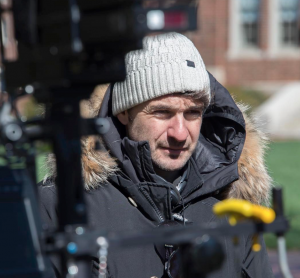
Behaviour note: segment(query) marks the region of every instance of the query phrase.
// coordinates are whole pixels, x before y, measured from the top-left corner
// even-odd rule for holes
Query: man
[[[170,220],[181,225],[204,224],[223,221],[216,218],[212,212],[212,206],[222,199],[232,197],[244,198],[256,203],[267,200],[270,179],[264,167],[262,157],[263,150],[262,141],[251,122],[247,123],[248,135],[242,158],[241,155],[246,137],[244,117],[228,93],[207,71],[199,53],[190,40],[184,36],[176,33],[144,38],[144,50],[130,52],[126,58],[127,76],[125,81],[111,85],[104,96],[99,115],[108,119],[111,124],[110,130],[102,139],[105,147],[110,153],[93,151],[91,138],[85,141],[83,165],[90,224],[96,228],[120,233],[149,231],[158,227]],[[129,249],[109,250],[108,265],[108,277],[132,278],[171,277],[176,275],[170,258],[174,255],[173,250],[168,253],[164,247],[146,245]],[[264,245],[261,252],[255,254],[251,249],[252,235],[245,235],[240,237],[238,246],[234,246],[230,237],[220,238],[227,258],[221,269],[207,275],[207,277],[231,278],[236,277],[273,277]],[[41,188],[41,210],[44,221],[51,227],[55,226],[56,220],[55,205],[56,199],[55,186],[49,178],[46,186]],[[93,259],[93,274],[97,277],[97,260]],[[119,170],[115,171],[115,160]]]

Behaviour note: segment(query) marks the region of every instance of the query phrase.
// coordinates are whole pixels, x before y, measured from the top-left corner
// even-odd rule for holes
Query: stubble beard
[[[152,163],[153,163],[154,168],[157,168],[161,170],[170,172],[177,171],[181,170],[186,164],[190,158],[192,154],[193,150],[185,151],[188,153],[186,153],[181,156],[166,156],[155,151],[156,150],[153,151],[151,150]],[[180,159],[180,162],[175,160],[177,160]],[[151,145],[150,148],[151,149]]]

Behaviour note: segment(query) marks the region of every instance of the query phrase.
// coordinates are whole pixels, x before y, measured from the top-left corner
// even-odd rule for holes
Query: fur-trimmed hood
[[[240,157],[238,163],[239,180],[233,182],[225,193],[227,198],[232,198],[243,199],[251,201],[252,203],[270,205],[270,193],[272,186],[272,180],[267,170],[264,159],[266,150],[268,146],[268,137],[262,130],[262,126],[261,124],[254,114],[247,115],[246,112],[248,107],[240,103],[238,106],[242,112],[245,120],[246,132],[246,137],[243,149]]]
[[[233,162],[235,156],[239,156],[237,163],[239,179],[233,182],[223,190],[224,198],[234,198],[245,199],[257,204],[269,204],[269,195],[271,187],[271,179],[264,163],[264,156],[268,141],[266,136],[261,130],[257,120],[253,115],[246,115],[247,107],[239,103],[238,107],[242,111],[244,118],[240,117],[237,121],[242,126],[246,126],[246,136],[239,144],[244,146],[239,152],[238,147],[232,154],[232,149],[226,153],[226,160],[230,155]],[[108,181],[108,177],[118,172],[117,161],[114,155],[103,149],[96,151],[94,146],[100,139],[95,136],[83,139],[82,144],[83,148],[82,161],[83,173],[86,190],[90,190],[98,187],[102,184]],[[97,116],[103,97],[108,86],[103,85],[96,88],[90,101],[83,104],[84,116]],[[48,164],[49,176],[55,177],[55,165],[53,156],[48,156]],[[206,117],[209,118],[211,113],[220,108],[213,101],[211,105],[212,109],[208,109]],[[215,90],[226,90],[211,76],[211,82],[215,82]],[[220,113],[224,114],[224,111],[217,111]],[[226,109],[233,109],[227,107]]]

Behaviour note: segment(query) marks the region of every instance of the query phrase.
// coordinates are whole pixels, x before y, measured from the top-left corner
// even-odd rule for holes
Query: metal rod
[[[280,269],[284,277],[285,278],[293,278],[293,277],[290,271],[287,259],[286,244],[286,242],[284,236],[279,236],[277,240],[278,242],[278,249],[279,259]]]

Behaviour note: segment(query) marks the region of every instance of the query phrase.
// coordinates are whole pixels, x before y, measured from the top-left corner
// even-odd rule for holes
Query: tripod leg
[[[287,259],[286,244],[286,242],[284,236],[279,236],[277,240],[278,242],[278,249],[279,259],[280,269],[284,277],[285,278],[293,278],[293,277],[290,271]]]

